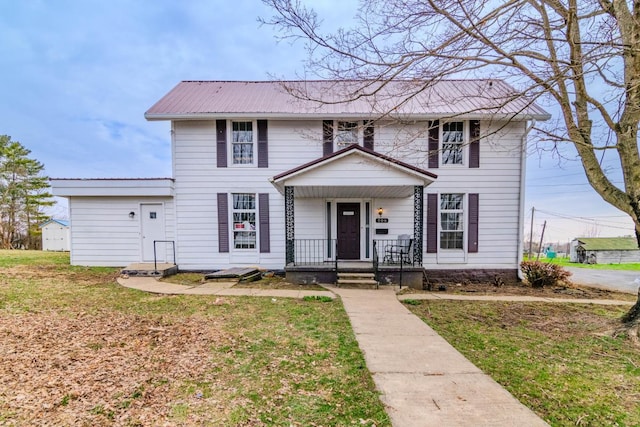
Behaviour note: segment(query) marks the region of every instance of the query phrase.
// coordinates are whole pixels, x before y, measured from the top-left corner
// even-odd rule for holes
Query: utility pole
[[[539,248],[536,260],[537,262],[539,259],[540,253],[542,246],[544,234],[546,226],[546,221],[545,219],[543,226],[542,232],[540,240]]]

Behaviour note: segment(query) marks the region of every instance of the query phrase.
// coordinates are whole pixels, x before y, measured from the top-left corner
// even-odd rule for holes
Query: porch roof
[[[295,187],[295,197],[321,198],[330,197],[343,198],[354,197],[401,198],[413,195],[415,186],[426,186],[437,180],[437,175],[387,156],[354,144],[341,150],[281,173],[271,178],[270,182],[283,194],[285,185]]]

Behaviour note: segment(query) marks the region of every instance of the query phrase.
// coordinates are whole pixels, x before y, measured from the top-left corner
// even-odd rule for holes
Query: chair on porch
[[[407,234],[398,235],[397,242],[398,243],[386,245],[383,260],[386,263],[395,264],[393,263],[411,264],[411,252],[413,243],[413,239]]]

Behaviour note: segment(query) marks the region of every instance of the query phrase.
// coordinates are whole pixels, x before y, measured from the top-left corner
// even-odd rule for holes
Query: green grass
[[[53,265],[68,266],[69,264],[69,252],[48,252],[29,250],[0,250],[0,267],[27,266]]]
[[[216,426],[259,425],[330,426],[363,425],[390,426],[389,422],[341,303],[319,299],[304,300],[279,298],[153,295],[121,287],[115,281],[119,270],[110,268],[69,267],[69,254],[25,251],[0,251],[0,333],[3,337],[0,359],[12,357],[11,366],[0,363],[0,420],[10,425],[30,425],[44,418],[53,424],[110,425],[209,425]],[[38,375],[30,376],[35,366],[48,366],[43,382],[38,384]],[[38,396],[37,403],[12,404],[20,396]],[[94,374],[105,371],[101,378],[93,383]]]
[[[559,265],[565,267],[572,267],[589,269],[602,270],[612,270],[635,271],[640,271],[640,263],[609,264],[590,264],[574,263],[569,261],[569,258],[557,258],[549,259],[541,255],[539,261],[546,262]],[[535,257],[532,258],[535,260]]]
[[[524,404],[536,412],[553,426],[640,426],[640,349],[622,338],[614,338],[601,333],[625,312],[623,307],[529,303],[423,301],[418,305],[409,305],[409,309],[418,315],[475,364],[506,388]]]

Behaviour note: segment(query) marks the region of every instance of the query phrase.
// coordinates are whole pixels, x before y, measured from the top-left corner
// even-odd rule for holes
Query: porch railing
[[[377,246],[377,241],[373,239],[373,258],[372,262],[373,266],[375,280],[379,283],[380,282],[379,277],[379,258]]]
[[[334,264],[336,269],[338,260],[336,255],[337,251],[337,239],[293,239],[293,265],[321,265]],[[375,270],[380,266],[393,266],[414,265],[413,258],[413,246],[409,247],[398,247],[398,239],[376,239],[372,241],[373,247],[373,253],[372,262]]]
[[[374,249],[374,267],[376,270],[376,277],[377,275],[377,263],[379,263],[378,258],[382,256],[382,265],[391,266],[389,265],[399,266],[399,286],[402,290],[403,282],[404,265],[414,265],[414,247],[411,240],[408,245],[405,238],[405,242],[397,239],[377,239],[373,241]]]
[[[329,263],[335,264],[336,260],[336,252],[337,244],[336,239],[294,239],[294,265],[325,265]]]
[[[374,246],[377,250],[381,265],[414,265],[414,259],[413,252],[414,248],[413,245],[406,247],[400,247],[398,239],[374,239]]]

